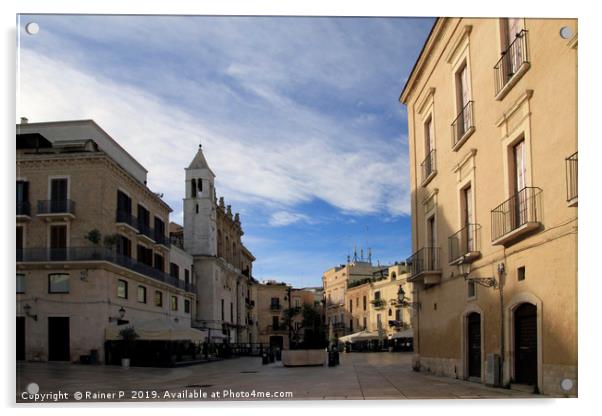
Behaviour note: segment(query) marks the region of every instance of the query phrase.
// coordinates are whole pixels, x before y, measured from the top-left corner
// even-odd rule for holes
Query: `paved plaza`
[[[279,362],[263,365],[259,357],[244,357],[179,368],[134,368],[126,369],[110,366],[89,366],[60,363],[17,363],[17,401],[25,403],[22,394],[30,383],[39,384],[39,393],[64,392],[68,394],[67,401],[75,401],[78,396],[74,393],[89,394],[88,400],[106,400],[106,395],[115,394],[110,400],[163,400],[167,394],[174,399],[182,399],[185,394],[204,394],[208,396],[189,400],[275,400],[266,396],[276,394],[278,400],[339,399],[457,399],[490,398],[530,398],[542,397],[512,390],[487,387],[481,384],[413,372],[411,368],[411,353],[357,353],[341,354],[340,367],[306,367],[286,368]],[[118,397],[118,391],[123,391],[123,397]],[[52,401],[49,395],[45,400]]]

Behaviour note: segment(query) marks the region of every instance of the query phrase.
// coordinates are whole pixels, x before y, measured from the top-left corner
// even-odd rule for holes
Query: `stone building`
[[[114,140],[92,120],[40,123],[29,123],[25,119],[17,126],[16,147],[16,215],[17,359],[76,361],[82,356],[97,355],[100,362],[104,361],[105,332],[121,324],[136,325],[152,321],[159,327],[190,329],[192,317],[196,315],[197,299],[196,279],[192,273],[192,256],[170,246],[167,230],[171,208],[146,185],[146,170]]]
[[[192,324],[195,327],[209,331],[213,340],[219,339],[237,343],[257,342],[257,333],[249,322],[252,307],[250,287],[253,283],[252,274],[252,264],[255,259],[248,249],[240,242],[243,234],[239,213],[233,214],[230,204],[225,206],[224,198],[217,199],[214,181],[215,177],[206,160],[200,146],[197,153],[185,171],[184,225],[181,234],[184,249],[193,256],[195,277],[198,283],[197,306]]]
[[[380,268],[371,264],[371,260],[363,260],[363,255],[359,258],[355,254],[353,259],[348,259],[348,262],[332,268],[324,272],[322,279],[324,294],[325,320],[327,326],[332,325],[334,336],[339,337],[349,333],[349,328],[347,324],[350,318],[349,313],[345,306],[345,296],[348,285],[364,279],[371,279],[375,270]]]
[[[426,371],[489,384],[527,388],[551,395],[577,395],[577,20],[567,19],[506,18],[502,19],[438,18],[401,93],[400,101],[407,106],[412,210],[413,255],[408,259],[417,307],[415,326],[416,367]]]

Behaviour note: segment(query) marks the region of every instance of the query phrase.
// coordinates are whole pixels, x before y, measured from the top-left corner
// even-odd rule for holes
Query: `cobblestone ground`
[[[512,390],[487,387],[481,384],[413,372],[411,368],[411,353],[359,353],[341,354],[341,365],[333,368],[325,367],[307,367],[287,368],[278,362],[263,366],[259,357],[244,357],[180,368],[134,368],[126,369],[110,366],[89,366],[60,363],[17,363],[17,402],[32,402],[22,393],[27,391],[29,383],[37,383],[40,393],[66,392],[68,401],[76,401],[79,392],[83,394],[82,400],[95,400],[107,401],[106,396],[92,396],[93,393],[114,394],[108,401],[127,400],[167,400],[166,395],[171,394],[170,398],[181,399],[183,395],[207,394],[203,397],[188,400],[301,400],[332,399],[463,399],[490,398],[533,398],[542,397]],[[123,391],[123,397],[119,397],[119,391]],[[281,397],[271,398],[274,393]],[[86,391],[91,395],[86,398]]]

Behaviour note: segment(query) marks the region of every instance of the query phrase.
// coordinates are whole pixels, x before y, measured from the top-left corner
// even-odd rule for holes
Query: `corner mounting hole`
[[[39,25],[35,22],[28,22],[25,27],[25,31],[30,35],[36,35],[39,31]]]

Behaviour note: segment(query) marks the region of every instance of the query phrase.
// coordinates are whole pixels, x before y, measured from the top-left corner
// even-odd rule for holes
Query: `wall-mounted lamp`
[[[24,313],[25,311],[26,316],[31,318],[35,321],[37,321],[37,314],[31,314],[31,309],[32,309],[31,305],[27,304],[26,303],[23,307]]]
[[[117,317],[109,317],[109,322],[117,322],[119,326],[120,325],[126,323],[128,323],[128,321],[124,321],[123,319],[126,313],[126,310],[122,307],[120,307],[120,308],[118,311],[119,316]]]
[[[471,277],[469,276],[471,269],[471,263],[460,262],[458,265],[461,274],[466,281],[471,281],[485,287],[491,287],[496,288],[498,287],[498,283],[495,278],[483,277]],[[498,269],[499,271],[499,264]]]

